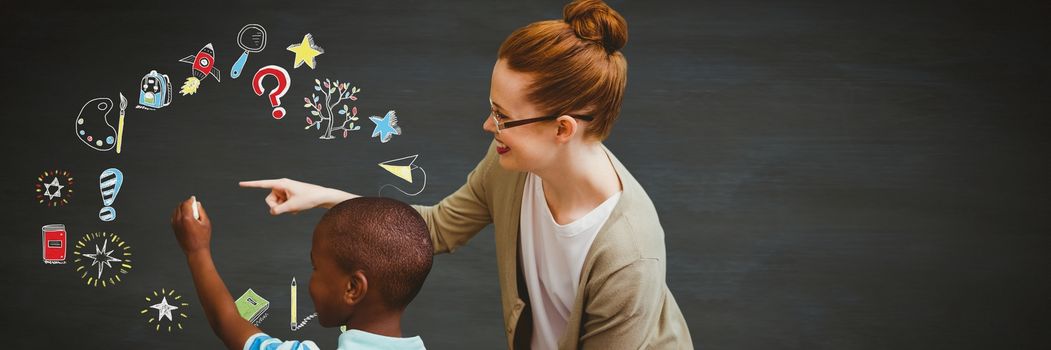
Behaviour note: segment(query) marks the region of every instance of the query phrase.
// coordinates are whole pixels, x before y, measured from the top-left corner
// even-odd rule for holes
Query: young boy
[[[391,199],[362,197],[345,201],[331,208],[321,219],[314,231],[311,258],[314,269],[310,281],[310,295],[317,311],[319,323],[324,327],[346,326],[348,330],[339,336],[337,349],[424,349],[421,337],[401,338],[400,320],[402,313],[421,288],[432,264],[433,247],[426,224],[417,212],[406,204]],[[281,341],[267,335],[239,315],[233,300],[212,261],[210,248],[211,222],[204,207],[198,201],[199,219],[194,219],[193,208],[195,198],[191,197],[175,209],[171,221],[176,237],[186,256],[201,303],[211,327],[229,349],[319,349],[313,341]]]

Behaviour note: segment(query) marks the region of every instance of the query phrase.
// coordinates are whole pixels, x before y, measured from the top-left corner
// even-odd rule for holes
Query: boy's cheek
[[[315,299],[315,305],[316,311],[318,315],[318,321],[321,326],[326,328],[338,326],[339,324],[338,317],[334,315],[330,305],[323,300],[319,299]]]
[[[320,286],[318,286],[316,275],[316,270],[311,276],[309,287],[309,291],[311,298],[314,303],[315,309],[318,315],[318,322],[324,327],[329,327],[327,326],[329,316],[327,310],[324,298],[319,291]]]

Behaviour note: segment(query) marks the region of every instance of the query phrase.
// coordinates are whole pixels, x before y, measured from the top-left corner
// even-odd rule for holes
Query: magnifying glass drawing
[[[238,44],[240,48],[244,50],[231,69],[230,74],[231,78],[238,78],[248,59],[249,53],[257,53],[262,51],[266,47],[267,34],[265,30],[261,25],[255,24],[248,24],[241,29],[238,35]]]

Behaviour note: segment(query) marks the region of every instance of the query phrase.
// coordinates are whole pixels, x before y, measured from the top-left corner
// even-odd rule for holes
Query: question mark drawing
[[[258,70],[253,79],[253,89],[256,95],[262,96],[265,91],[262,84],[262,80],[267,76],[272,76],[276,78],[278,83],[277,87],[268,94],[271,105],[275,107],[272,113],[273,119],[282,119],[286,112],[284,107],[280,107],[280,98],[283,97],[290,87],[291,81],[289,74],[284,68],[274,65],[268,65]]]

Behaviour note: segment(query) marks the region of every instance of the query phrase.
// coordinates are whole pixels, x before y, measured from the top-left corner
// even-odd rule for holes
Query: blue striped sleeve
[[[264,333],[258,333],[249,337],[244,346],[244,350],[320,350],[318,346],[312,341],[301,341],[303,342],[292,340],[283,342],[279,339],[271,337]]]

